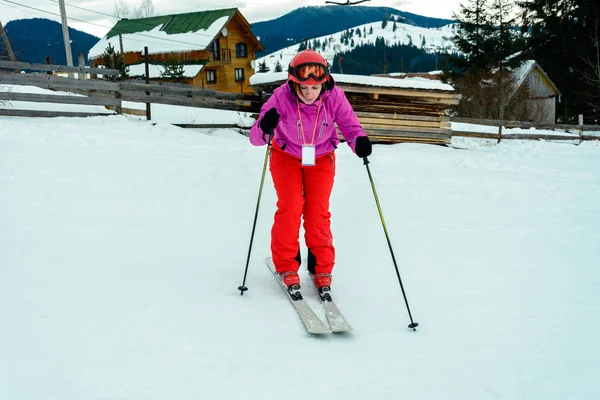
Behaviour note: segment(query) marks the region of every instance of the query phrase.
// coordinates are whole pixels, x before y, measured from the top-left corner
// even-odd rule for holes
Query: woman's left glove
[[[366,136],[360,136],[356,138],[355,151],[356,155],[361,158],[371,155],[372,151],[372,145],[368,137]]]

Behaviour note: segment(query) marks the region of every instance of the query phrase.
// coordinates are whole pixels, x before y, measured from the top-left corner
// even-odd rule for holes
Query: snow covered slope
[[[358,26],[353,29],[360,29],[362,37],[355,33],[353,37],[355,46],[363,44],[373,44],[378,37],[383,37],[388,44],[412,44],[429,52],[443,51],[452,53],[457,51],[451,39],[454,34],[454,24],[438,28],[424,28],[396,22],[396,32],[393,31],[393,22],[388,22],[386,28],[381,28],[382,22],[376,22]],[[332,66],[335,53],[352,51],[352,43],[344,44],[342,39],[344,31],[333,34],[310,39],[311,44],[314,39],[326,44],[325,48],[317,49],[328,61]],[[290,60],[296,54],[300,44],[296,44],[267,55],[256,60],[255,70],[258,71],[259,64],[265,61],[270,70],[274,72],[277,60],[286,71]]]
[[[461,149],[413,144],[375,145],[370,165],[413,315],[420,325],[415,333],[407,328],[409,322],[365,168],[344,144],[337,151],[337,174],[331,202],[333,230],[337,253],[334,286],[339,306],[356,331],[344,336],[308,337],[286,297],[262,261],[269,253],[269,238],[276,197],[269,176],[266,180],[247,283],[250,290],[242,297],[237,289],[242,280],[265,148],[251,147],[247,138],[228,130],[205,131],[183,130],[163,122],[159,112],[154,122],[128,117],[32,119],[0,117],[0,399],[126,399],[130,400],[265,399],[299,398],[411,400],[452,399],[555,400],[600,398],[597,373],[600,369],[600,268],[600,148],[597,142],[578,146],[540,142],[505,141],[493,146],[484,141],[459,141]],[[213,111],[196,109],[196,122],[213,120]],[[232,123],[240,116],[231,112]]]

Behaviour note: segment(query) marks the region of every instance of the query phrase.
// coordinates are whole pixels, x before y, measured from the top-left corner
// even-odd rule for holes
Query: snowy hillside
[[[454,24],[436,28],[424,28],[396,22],[396,32],[393,28],[394,22],[388,22],[386,28],[381,28],[382,22],[375,22],[354,27],[362,32],[360,37],[356,32],[353,37],[355,47],[362,44],[373,44],[378,37],[382,37],[389,44],[412,44],[429,52],[453,52],[457,51],[451,39],[454,34]],[[325,46],[315,49],[325,56],[328,62],[332,65],[336,53],[351,51],[353,47],[350,43],[344,45],[343,40],[344,31],[333,34],[309,39],[311,44],[315,39]],[[270,70],[274,70],[278,60],[285,71],[291,59],[297,52],[300,44],[296,44],[265,56],[256,60],[255,68],[257,72],[260,64],[265,61]]]
[[[239,296],[266,147],[251,147],[247,138],[231,130],[189,130],[168,124],[193,118],[196,123],[225,122],[238,123],[246,118],[240,113],[180,107],[153,108],[154,122],[128,116],[81,118],[0,118],[0,370],[0,399],[125,399],[130,400],[265,399],[300,398],[410,400],[555,400],[600,398],[597,376],[600,369],[600,267],[600,141],[577,145],[510,140],[500,142],[453,139],[453,147],[406,144],[374,146],[370,166],[414,319],[420,324],[415,333],[407,328],[409,321],[365,167],[344,143],[337,149],[336,180],[331,200],[332,224],[337,258],[332,289],[339,306],[355,330],[347,335],[308,336],[281,288],[262,262],[267,257],[276,198],[269,174],[265,181],[245,295]],[[325,317],[315,295],[306,297],[321,318]],[[28,104],[6,101],[5,107],[25,108]]]

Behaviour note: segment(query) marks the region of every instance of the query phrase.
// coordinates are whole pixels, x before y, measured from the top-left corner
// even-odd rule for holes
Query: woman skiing
[[[269,166],[277,196],[277,207],[271,233],[271,249],[273,263],[278,274],[287,287],[299,286],[300,279],[297,272],[301,261],[299,238],[301,216],[304,220],[305,242],[308,248],[308,270],[320,291],[331,286],[331,274],[335,261],[335,252],[330,225],[329,201],[335,174],[335,150],[340,141],[335,124],[350,147],[360,158],[371,155],[371,144],[343,91],[335,85],[329,71],[329,65],[322,55],[312,50],[304,50],[295,55],[289,65],[287,82],[278,87],[262,108],[259,117],[250,130],[250,143],[258,147],[269,143],[269,134],[273,133],[270,162]]]

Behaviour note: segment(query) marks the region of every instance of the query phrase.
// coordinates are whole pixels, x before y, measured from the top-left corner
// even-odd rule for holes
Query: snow
[[[122,34],[123,46],[124,52],[137,51],[144,52],[144,47],[148,45],[149,54],[156,54],[176,52],[182,52],[205,49],[225,26],[229,17],[221,17],[211,24],[210,28],[178,34],[168,34],[162,30],[163,26],[162,24],[146,31],[142,31],[131,34]],[[120,50],[119,35],[110,38],[104,37],[93,46],[88,53],[88,58],[92,59],[101,56],[109,45],[118,50]]]
[[[342,84],[345,83],[359,85],[381,87],[389,87],[415,89],[454,91],[454,88],[448,84],[423,78],[406,78],[402,79],[370,76],[342,74],[331,74],[336,83]],[[287,80],[289,72],[285,72],[276,72],[256,73],[250,77],[250,85],[256,85],[277,82],[283,82]]]
[[[523,81],[529,73],[536,63],[535,60],[525,60],[519,67],[515,68],[513,74],[515,81],[515,87],[520,87]]]
[[[356,46],[364,44],[373,44],[377,38],[381,37],[390,45],[397,44],[412,44],[429,52],[443,51],[448,52],[457,52],[451,38],[454,34],[454,24],[449,25],[438,28],[424,28],[402,23],[396,23],[397,29],[393,32],[393,22],[388,22],[387,28],[381,28],[381,21],[357,26],[353,29],[360,29],[361,33],[365,30],[367,35],[360,37],[355,33],[353,38]],[[358,84],[369,86],[398,87],[402,88],[444,90],[455,91],[452,86],[441,82],[418,78],[395,79],[382,77],[369,77],[361,75],[332,74],[336,82]],[[260,84],[287,80],[287,67],[293,57],[297,54],[300,44],[294,44],[255,60],[255,71],[257,72],[264,61],[270,71],[275,71],[276,64],[279,63],[285,71],[277,72],[257,73],[250,78],[250,84]],[[344,30],[333,34],[311,39],[308,41],[312,44],[314,40],[328,43],[325,51],[321,48],[315,49],[324,56],[329,64],[333,65],[335,54],[341,52],[348,52],[352,50],[353,46],[343,44],[342,37]],[[390,76],[397,76],[402,73],[392,72]],[[431,71],[433,75],[442,71]],[[425,39],[425,46],[423,46],[423,39]],[[373,33],[369,33],[372,27]]]
[[[70,111],[96,113],[111,113],[103,106],[77,105],[64,104],[40,103],[13,101],[0,101],[0,109],[17,109],[21,110],[25,109],[30,110],[57,111]],[[85,96],[68,92],[56,91],[30,86],[10,85],[2,84],[0,87],[0,92],[25,93],[49,95],[55,95],[75,97],[85,97]]]
[[[196,77],[203,67],[203,65],[183,65],[183,76],[188,78],[192,78]],[[133,77],[141,76],[146,77],[145,68],[145,64],[136,64],[134,65],[128,65],[128,76]],[[149,75],[151,79],[156,78],[161,78],[165,70],[164,65],[159,65],[149,64]]]
[[[337,176],[331,200],[332,222],[338,263],[334,271],[334,295],[354,330],[353,334],[310,337],[262,260],[269,255],[269,239],[276,198],[269,176],[265,181],[244,297],[236,289],[242,282],[265,149],[250,146],[247,138],[231,130],[186,130],[170,125],[182,108],[173,106],[149,122],[130,116],[43,119],[0,117],[0,399],[230,399],[242,396],[247,399],[314,398],[506,399],[551,400],[598,398],[597,372],[600,368],[600,294],[600,229],[600,143],[587,141],[578,146],[537,141],[506,140],[498,144],[454,137],[451,148],[417,144],[375,145],[369,164],[414,320],[420,324],[415,333],[407,327],[409,320],[364,164],[343,144],[337,151]],[[215,111],[197,109],[196,122],[213,121]],[[222,112],[234,124],[243,117],[237,112]],[[323,319],[316,297],[309,295],[308,300]]]
[[[457,53],[458,51],[452,40],[456,24],[452,24],[437,28],[424,28],[402,23],[396,23],[396,32],[393,31],[393,22],[388,22],[386,28],[381,28],[381,21],[357,26],[353,29],[360,29],[361,33],[365,30],[367,34],[360,37],[355,33],[353,37],[356,46],[367,44],[374,44],[377,38],[383,38],[388,45],[398,44],[413,45],[423,49],[428,53],[438,52]],[[352,44],[343,44],[342,37],[344,30],[336,33],[315,38],[308,40],[312,44],[315,39],[319,41],[328,43],[325,49],[315,49],[326,58],[330,65],[333,65],[334,58],[336,53],[346,53],[353,49]],[[285,70],[301,44],[295,44],[256,59],[255,70],[258,71],[260,64],[264,61],[271,71],[273,72],[278,61]],[[373,33],[369,33],[372,27]],[[423,46],[423,39],[426,40]]]

